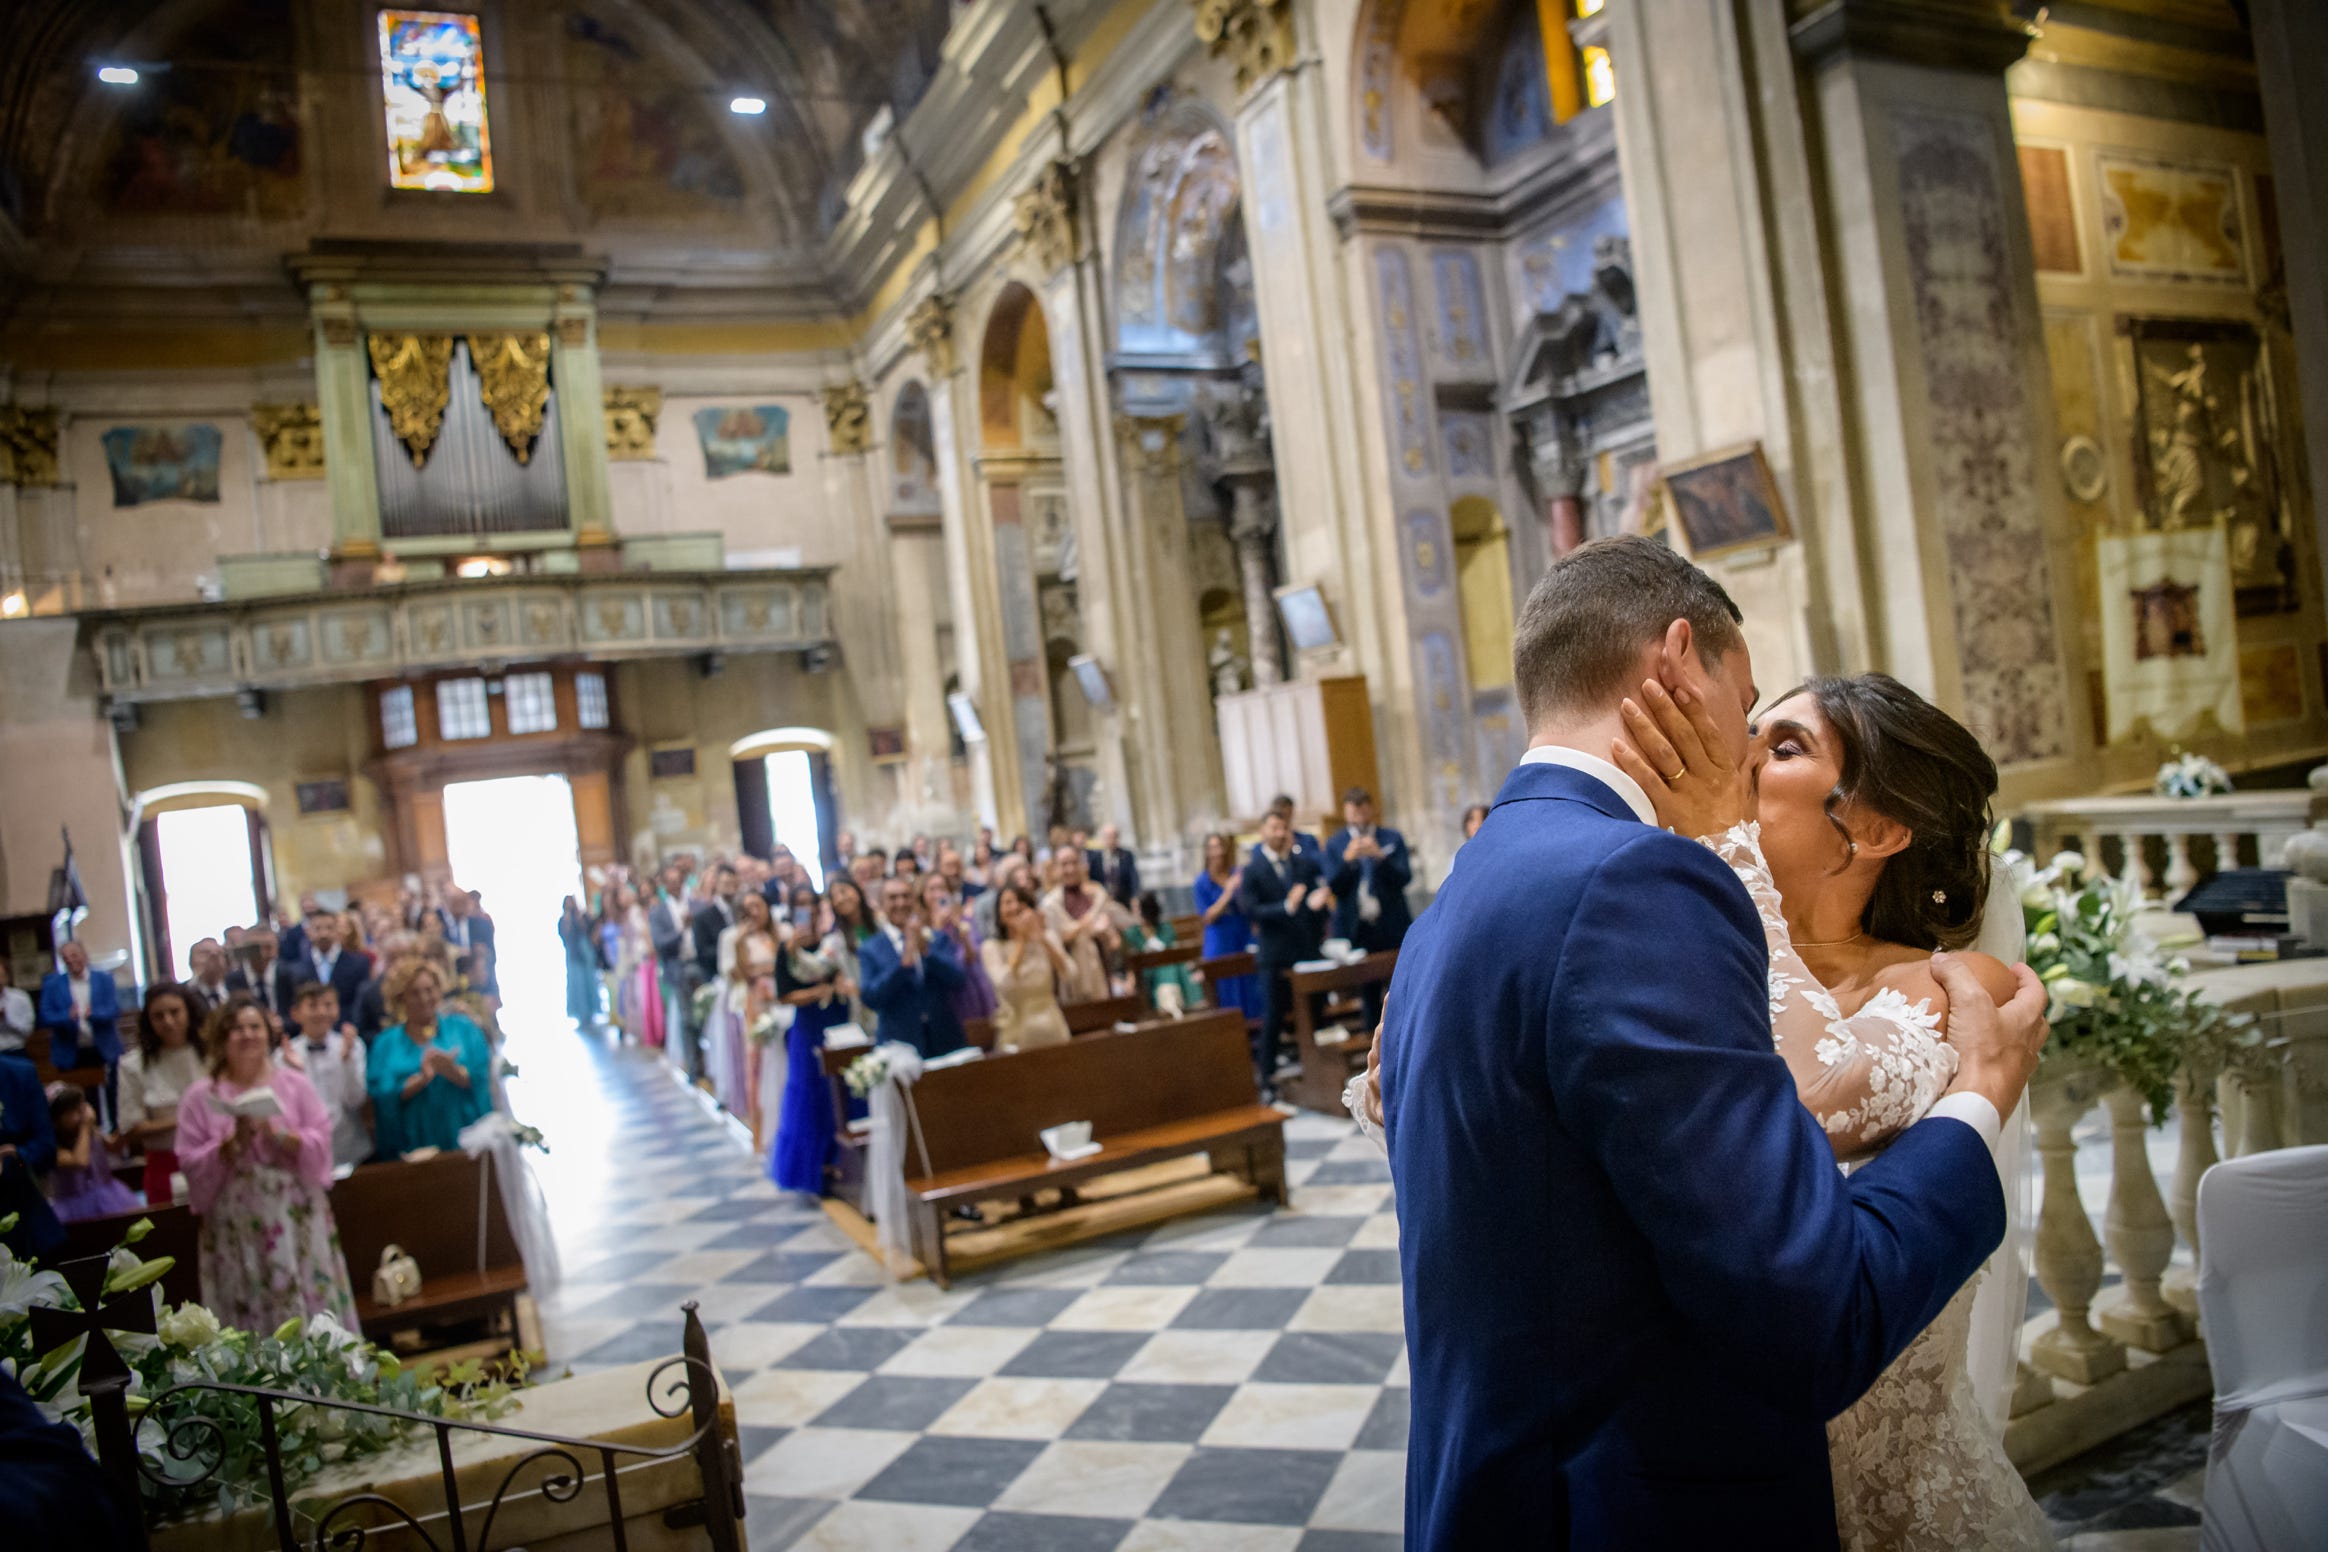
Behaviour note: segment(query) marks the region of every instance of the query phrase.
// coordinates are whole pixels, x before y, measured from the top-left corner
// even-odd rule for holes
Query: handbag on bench
[[[418,1295],[422,1285],[421,1273],[416,1261],[398,1245],[390,1244],[383,1248],[380,1263],[373,1277],[373,1300],[382,1307],[394,1307]]]

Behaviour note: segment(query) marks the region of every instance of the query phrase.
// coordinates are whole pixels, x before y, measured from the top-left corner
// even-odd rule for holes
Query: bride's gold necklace
[[[1843,946],[1863,940],[1868,936],[1864,930],[1847,938],[1838,940],[1816,941],[1793,940],[1791,946],[1797,950],[1822,948]]]

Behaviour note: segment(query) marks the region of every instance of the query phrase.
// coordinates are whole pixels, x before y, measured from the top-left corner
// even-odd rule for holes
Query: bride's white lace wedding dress
[[[1844,1552],[1957,1552],[1974,1547],[2015,1552],[2053,1547],[2049,1526],[1975,1398],[1966,1352],[1979,1276],[2020,1274],[2009,1262],[1970,1280],[1854,1405],[1827,1425],[1840,1542]],[[1768,942],[1770,1007],[1774,1042],[1796,1076],[1798,1090],[1835,1142],[1838,1157],[1857,1158],[1878,1150],[1926,1111],[1955,1077],[1956,1058],[1930,1005],[1886,988],[1847,1017],[1794,951],[1754,824],[1704,839],[1734,870],[1757,906]]]

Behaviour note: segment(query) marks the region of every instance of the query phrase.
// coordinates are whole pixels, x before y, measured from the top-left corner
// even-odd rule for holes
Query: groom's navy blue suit
[[[1846,1180],[1772,1045],[1764,938],[1754,906],[1727,866],[1705,847],[1643,824],[1610,787],[1582,771],[1524,763],[1406,941],[1389,1003],[1384,1075],[1413,1385],[1405,1512],[1411,1549],[1832,1547],[1837,1543],[1824,1422],[1856,1399],[2001,1241],[2003,1196],[1981,1135],[1960,1120],[1926,1119]]]

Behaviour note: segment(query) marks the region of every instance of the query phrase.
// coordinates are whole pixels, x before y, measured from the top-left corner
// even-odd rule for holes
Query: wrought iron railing
[[[127,1372],[104,1330],[134,1329],[141,1300],[150,1330],[150,1294],[105,1301],[83,1293],[83,1311],[54,1313],[88,1334],[83,1390],[92,1402],[100,1461],[134,1523],[147,1524],[141,1482],[180,1491],[211,1481],[229,1456],[223,1428],[212,1416],[185,1408],[202,1392],[247,1397],[256,1402],[269,1508],[280,1552],[360,1552],[373,1532],[400,1528],[432,1552],[494,1552],[496,1523],[522,1475],[539,1462],[550,1468],[529,1488],[554,1505],[577,1501],[595,1474],[605,1498],[610,1543],[619,1552],[629,1545],[621,1478],[626,1470],[692,1459],[701,1477],[702,1495],[663,1510],[667,1528],[701,1527],[713,1552],[742,1552],[743,1476],[735,1441],[720,1427],[717,1376],[694,1300],[683,1303],[682,1353],[658,1365],[647,1378],[645,1400],[658,1417],[690,1417],[694,1429],[683,1441],[663,1446],[568,1436],[497,1424],[446,1418],[280,1389],[195,1380],[158,1393],[133,1424],[127,1410]],[[444,1503],[442,1542],[404,1503],[369,1489],[296,1508],[280,1448],[277,1410],[294,1406],[397,1420],[433,1434]],[[456,1434],[500,1438],[534,1445],[504,1470],[489,1500],[464,1504],[453,1449]],[[101,1258],[60,1268],[68,1277],[93,1271],[101,1287],[104,1263]],[[171,1471],[159,1458],[196,1469]],[[304,1518],[312,1528],[303,1539],[298,1522]],[[469,1519],[482,1514],[473,1540]]]

